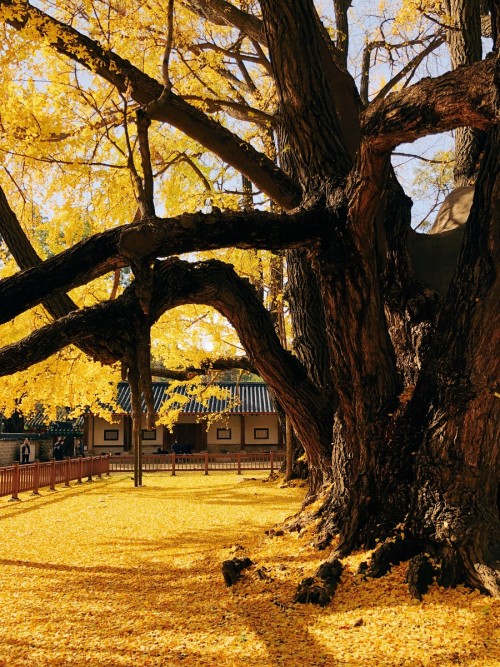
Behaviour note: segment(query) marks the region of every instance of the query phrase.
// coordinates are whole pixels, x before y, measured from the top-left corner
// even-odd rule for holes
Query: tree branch
[[[245,356],[239,356],[241,357],[210,359],[203,360],[199,367],[189,366],[182,370],[178,370],[168,369],[161,365],[153,363],[151,366],[151,374],[158,377],[166,377],[170,379],[181,380],[188,380],[197,375],[204,375],[212,371],[224,371],[236,369],[240,369],[253,374],[257,374],[257,370],[254,364]]]
[[[299,203],[300,193],[298,186],[275,165],[273,161],[215,121],[171,92],[162,96],[164,88],[160,83],[111,51],[104,50],[98,43],[69,26],[55,19],[27,3],[14,20],[8,17],[7,22],[19,31],[28,25],[37,31],[57,52],[78,62],[113,85],[122,94],[129,95],[139,104],[146,107],[152,120],[169,123],[217,155],[224,161],[243,173],[263,191],[285,209],[291,209]],[[0,8],[13,8],[13,0],[0,0]]]
[[[278,214],[258,211],[225,214],[220,212],[187,214],[165,219],[155,218],[100,233],[45,261],[37,266],[0,281],[0,300],[3,304],[0,323],[6,322],[25,310],[35,305],[52,293],[61,290],[65,291],[86,283],[108,272],[147,258],[227,247],[254,248],[276,250],[286,247],[300,247],[319,239],[324,232],[327,220],[326,215],[315,211],[301,211],[291,214]]]
[[[229,100],[212,99],[195,95],[184,95],[183,99],[188,101],[190,100],[202,102],[208,112],[212,112],[223,111],[236,118],[245,122],[250,122],[258,124],[265,127],[273,125],[275,121],[274,116],[259,109],[240,103]]]
[[[140,204],[142,205],[142,214],[145,216],[155,216],[154,195],[154,179],[151,161],[151,156],[149,142],[148,130],[151,123],[150,119],[142,109],[138,109],[136,113],[138,138],[143,176],[143,182],[141,190]]]
[[[174,30],[173,26],[174,6],[174,0],[168,0],[167,17],[167,35],[164,55],[162,65],[162,74],[164,87],[167,92],[171,92],[172,86],[169,74],[169,67],[170,59],[173,43],[173,34]]]
[[[260,0],[273,72],[278,94],[282,121],[292,153],[295,157],[297,173],[304,190],[313,190],[319,181],[327,178],[337,181],[346,176],[351,166],[350,156],[345,147],[346,136],[341,129],[338,100],[340,91],[331,86],[326,73],[327,63],[331,66],[333,76],[338,69],[328,51],[320,22],[311,0]]]
[[[21,269],[25,270],[41,264],[42,260],[35,251],[19,222],[15,214],[10,207],[4,192],[0,186],[0,233],[10,252]],[[48,298],[43,301],[43,305],[52,317],[57,319],[78,308],[78,307],[67,294],[59,294]]]
[[[392,93],[386,98],[370,104],[362,115],[362,134],[375,151],[389,152],[399,144],[414,141],[421,137],[442,132],[463,126],[469,126],[484,129],[500,121],[495,107],[493,78],[495,73],[496,58],[492,57],[469,66],[460,67],[439,77],[424,79],[402,91]]]
[[[409,62],[393,77],[380,89],[375,97],[372,101],[376,101],[385,97],[393,87],[408,74],[416,69],[424,59],[426,57],[445,42],[445,37],[441,35],[438,35],[419,53]]]
[[[261,20],[239,9],[230,3],[224,0],[183,0],[182,4],[190,10],[205,19],[216,25],[223,25],[237,28],[238,30],[257,42],[265,45],[266,41],[263,25]]]

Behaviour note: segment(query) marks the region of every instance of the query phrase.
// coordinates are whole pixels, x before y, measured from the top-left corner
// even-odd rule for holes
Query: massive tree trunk
[[[482,166],[457,271],[434,333],[435,342],[429,353],[409,412],[414,428],[415,440],[421,442],[417,452],[415,490],[410,510],[409,529],[426,550],[431,548],[440,564],[439,580],[446,585],[463,582],[480,587],[497,596],[500,592],[500,579],[495,570],[495,558],[500,560],[500,520],[497,498],[500,475],[500,407],[496,385],[499,371],[498,350],[500,323],[498,308],[500,292],[499,266],[500,230],[498,204],[500,195],[499,134],[498,129],[491,132],[488,151]]]

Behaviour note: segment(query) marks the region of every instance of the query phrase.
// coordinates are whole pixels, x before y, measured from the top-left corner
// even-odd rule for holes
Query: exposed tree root
[[[253,561],[249,557],[243,558],[236,558],[224,561],[222,564],[222,572],[225,582],[228,587],[234,585],[241,577],[241,572],[245,569],[253,565]]]
[[[410,559],[409,563],[409,567],[406,580],[408,584],[410,595],[420,601],[422,600],[422,595],[426,593],[434,578],[436,571],[429,559],[426,555],[420,554]]]
[[[409,559],[415,555],[416,550],[412,539],[399,535],[389,538],[378,547],[373,554],[368,568],[365,575],[375,578],[383,577],[393,566]]]
[[[369,564],[362,563],[359,572],[368,576],[377,578],[383,576],[395,565],[409,560],[407,579],[410,595],[420,601],[434,579],[441,587],[452,588],[460,584],[479,589],[484,593],[496,597],[500,597],[500,563],[473,551],[464,553],[449,546],[428,547],[428,553],[419,553],[422,546],[411,538],[398,536],[387,540],[376,549]]]
[[[331,600],[334,594],[340,579],[343,570],[343,566],[339,560],[336,559],[330,562],[325,562],[321,564],[315,576],[304,579],[299,585],[294,598],[294,602],[317,604],[322,607],[326,606]]]

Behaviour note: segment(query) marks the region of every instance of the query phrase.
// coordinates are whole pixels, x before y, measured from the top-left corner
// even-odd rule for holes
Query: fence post
[[[176,457],[175,453],[173,452],[171,455],[171,463],[172,471],[171,475],[174,476],[176,475],[175,469]]]
[[[55,481],[56,477],[55,472],[55,467],[56,463],[55,459],[51,459],[50,462],[51,465],[50,470],[50,485],[49,487],[51,491],[55,491]]]
[[[39,490],[40,467],[40,463],[39,460],[35,460],[34,465],[34,471],[33,488],[32,495],[40,495]]]
[[[270,451],[270,462],[271,474],[273,474],[274,470],[274,451]]]
[[[89,460],[89,465],[88,482],[92,482],[93,480],[92,476],[93,472],[93,461],[94,457],[90,455]]]
[[[18,501],[20,500],[18,496],[20,487],[20,467],[19,463],[13,463],[14,467],[12,481],[12,495],[9,501]]]
[[[101,480],[102,478],[103,458],[103,457],[102,453],[99,457],[99,469],[98,476]]]
[[[204,471],[204,475],[208,475],[208,474],[209,455],[208,450],[205,452]]]
[[[107,464],[106,467],[106,476],[109,477],[110,477],[110,466],[111,456],[109,453],[106,457]]]
[[[78,467],[78,477],[77,484],[82,484],[83,468],[83,457],[79,457],[78,462],[79,460]]]
[[[237,474],[240,475],[241,475],[241,454],[238,450],[237,455]]]
[[[65,459],[65,482],[64,486],[66,487],[70,487],[70,458]]]

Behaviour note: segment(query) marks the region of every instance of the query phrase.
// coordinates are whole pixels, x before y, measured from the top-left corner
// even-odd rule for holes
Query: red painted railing
[[[238,474],[248,470],[268,470],[272,472],[280,467],[284,460],[286,454],[282,451],[272,451],[270,452],[256,452],[252,453],[242,452],[219,454],[204,452],[192,454],[167,454],[143,455],[142,460],[142,471],[147,472],[170,471],[173,476],[179,471],[200,471],[206,474],[210,471],[236,470]],[[134,469],[134,457],[126,455],[110,457],[110,472],[128,472]]]
[[[37,495],[40,488],[47,487],[54,491],[57,484],[63,484],[70,487],[70,482],[75,480],[81,484],[84,477],[91,481],[94,475],[101,478],[103,474],[110,475],[110,455],[104,455],[81,458],[67,459],[60,461],[52,460],[46,463],[35,462],[31,464],[22,464],[16,463],[10,466],[0,468],[0,496],[11,495],[12,500],[18,500],[19,493],[30,491]]]

